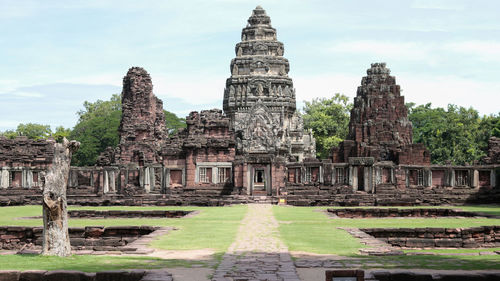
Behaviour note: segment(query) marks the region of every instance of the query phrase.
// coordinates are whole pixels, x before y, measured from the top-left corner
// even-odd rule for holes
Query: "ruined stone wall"
[[[180,167],[184,164],[186,175],[186,188],[181,191],[190,193],[201,192],[210,192],[217,193],[232,192],[232,182],[230,191],[227,183],[201,182],[197,177],[197,166],[201,163],[210,170],[221,168],[219,163],[232,163],[235,158],[235,145],[234,134],[230,126],[230,119],[223,114],[221,110],[215,109],[198,112],[191,112],[186,119],[187,128],[181,131],[175,136],[168,139],[162,151],[163,164],[170,167],[175,166]],[[209,179],[214,181],[211,174]],[[231,169],[232,164],[229,164],[229,169]]]
[[[500,138],[496,137],[491,137],[488,142],[488,148],[487,155],[483,160],[483,162],[490,164],[500,164]]]
[[[122,117],[119,128],[120,143],[116,161],[120,164],[136,163],[141,165],[149,163],[157,163],[161,162],[159,154],[161,147],[167,136],[167,131],[165,125],[165,120],[162,101],[153,94],[153,86],[150,75],[143,68],[137,67],[131,67],[123,80],[122,103]]]
[[[500,226],[479,226],[481,227],[461,228],[375,228],[359,229],[377,238],[394,246],[409,248],[437,248],[441,247],[448,248],[461,248],[496,247],[500,245]]]
[[[113,247],[122,247],[133,242],[141,236],[149,234],[157,229],[157,227],[147,226],[121,226],[113,227],[90,226],[83,228],[69,228],[69,233],[71,244],[73,249],[91,249],[98,250],[98,248]],[[0,245],[1,249],[13,250],[14,249],[18,250],[22,248],[31,248],[42,245],[42,241],[43,227],[9,226],[0,226]]]
[[[327,209],[328,213],[334,216],[344,218],[372,218],[395,217],[422,217],[426,218],[445,217],[473,217],[484,216],[488,214],[465,211],[458,209],[430,208],[402,209],[400,208],[337,208],[333,209]]]
[[[403,190],[399,189],[391,189],[390,192],[370,193],[352,191],[352,187],[345,185],[335,185],[335,186],[320,184],[287,184],[286,189],[286,197],[287,204],[299,206],[423,206],[455,205],[472,204],[490,204],[500,202],[500,190],[496,188],[482,187],[483,188],[460,187],[435,187],[431,188],[419,187],[410,187]]]
[[[45,168],[51,165],[54,152],[53,146],[54,140],[32,140],[23,136],[10,139],[0,136],[0,167],[30,167]]]

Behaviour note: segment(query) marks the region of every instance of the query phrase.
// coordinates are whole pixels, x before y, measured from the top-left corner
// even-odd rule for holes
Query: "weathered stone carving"
[[[71,254],[71,249],[68,231],[68,222],[66,194],[68,178],[69,178],[70,164],[72,153],[79,148],[80,143],[76,141],[69,141],[64,139],[62,144],[54,143],[54,156],[52,165],[49,169],[45,177],[45,184],[43,188],[43,222],[44,226],[43,233],[43,243],[42,254],[46,255],[67,256]]]
[[[238,149],[239,154],[258,153],[267,153],[302,159],[314,155],[315,149],[309,146],[315,142],[309,134],[304,134],[302,126],[291,127],[291,122],[296,110],[296,102],[294,96],[291,92],[293,85],[292,79],[288,77],[289,64],[287,59],[283,57],[283,44],[276,40],[276,31],[271,25],[270,18],[259,5],[248,19],[248,25],[242,31],[242,41],[235,46],[237,50],[241,49],[245,56],[238,56],[232,60],[232,76],[226,80],[226,88],[237,87],[241,86],[246,89],[245,95],[240,96],[236,93],[229,91],[229,95],[225,95],[223,105],[224,111],[230,119],[237,137]],[[238,64],[238,72],[233,69]],[[295,119],[295,122],[303,122],[301,120]],[[279,102],[275,97],[280,96]]]
[[[489,141],[488,142],[488,152],[487,150],[488,155],[487,156],[483,158],[483,162],[489,164],[500,164],[500,138],[494,137],[490,137]]]
[[[347,162],[349,157],[374,157],[375,161],[391,161],[403,164],[430,164],[430,154],[421,144],[412,144],[412,125],[407,116],[407,109],[404,103],[404,97],[400,95],[400,86],[396,84],[395,77],[389,75],[390,71],[384,63],[373,63],[367,71],[367,76],[362,78],[361,86],[357,89],[357,95],[354,100],[354,106],[351,112],[349,127],[349,133],[347,140],[341,143],[340,147],[333,150],[333,162]]]
[[[168,135],[165,124],[165,120],[162,101],[153,94],[153,87],[150,75],[143,68],[137,67],[131,67],[123,80],[122,103],[122,117],[119,129],[120,140],[119,149],[119,154],[116,158],[116,162],[120,164],[136,163],[137,164],[156,163],[161,162],[161,158],[159,154],[161,147]]]
[[[0,136],[0,167],[18,166],[44,167],[51,165],[54,152],[52,147],[55,142],[53,139],[45,140],[31,140],[24,136],[17,137],[14,139],[10,139]]]

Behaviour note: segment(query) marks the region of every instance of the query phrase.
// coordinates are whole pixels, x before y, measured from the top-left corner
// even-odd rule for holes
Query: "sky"
[[[255,6],[261,5],[270,17],[278,38],[285,46],[284,56],[291,62],[289,76],[293,79],[299,109],[305,101],[341,93],[353,98],[362,78],[372,62],[386,62],[401,88],[406,102],[444,107],[450,104],[476,108],[482,115],[500,113],[500,0],[384,0],[359,1],[333,0],[293,0],[281,1],[223,0],[201,1],[179,0],[159,1],[95,0],[50,1],[0,0],[0,131],[16,128],[19,123],[35,123],[72,128],[78,120],[76,112],[82,109],[84,101],[108,100],[112,94],[120,93],[123,77],[131,66],[143,66],[151,75],[155,94],[163,100],[165,109],[183,117],[193,110],[221,108],[225,81],[230,75],[230,60],[235,57],[235,44],[241,40],[241,31]]]

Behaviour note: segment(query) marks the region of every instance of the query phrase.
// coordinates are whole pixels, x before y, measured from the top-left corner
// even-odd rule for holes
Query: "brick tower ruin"
[[[151,78],[147,71],[139,67],[131,67],[123,80],[122,103],[122,116],[119,128],[119,132],[120,140],[116,162],[122,164],[135,163],[141,165],[148,163],[157,163],[161,162],[159,154],[162,145],[167,137],[167,133],[162,101],[153,94],[153,87]]]
[[[288,75],[289,69],[289,61],[283,57],[284,49],[283,43],[276,40],[276,29],[272,27],[270,18],[261,7],[257,6],[248,20],[248,24],[242,31],[242,41],[235,46],[236,57],[232,60],[230,65],[231,77],[227,79],[224,93],[223,108],[225,113],[229,116],[237,138],[237,151],[239,155],[262,154],[270,154],[287,158],[291,156],[300,161],[307,157],[314,157],[315,151],[315,143],[311,135],[304,132],[302,119],[296,112],[295,91],[292,80]]]
[[[390,70],[385,63],[373,63],[367,71],[367,76],[363,77],[354,100],[354,106],[351,112],[348,137],[338,148],[333,150],[333,162],[347,162],[350,157],[372,157],[374,162],[383,161],[392,161],[398,164],[430,164],[430,154],[422,144],[412,144],[412,125],[408,118],[408,112],[404,102],[404,98],[400,93],[400,86],[396,84],[395,76],[390,76]]]

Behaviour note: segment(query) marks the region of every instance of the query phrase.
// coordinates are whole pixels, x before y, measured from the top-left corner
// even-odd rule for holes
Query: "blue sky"
[[[267,11],[278,34],[278,39],[285,44],[285,56],[289,59],[299,106],[305,101],[317,97],[329,97],[338,92],[353,97],[360,82],[371,62],[386,62],[403,90],[406,100],[420,104],[431,102],[436,106],[445,106],[449,103],[475,108],[482,114],[499,113],[500,105],[500,1],[431,0],[343,1],[338,0],[310,1],[293,0],[285,1],[220,0],[216,1],[107,1],[49,1],[0,0],[0,130],[13,129],[20,123],[33,122],[58,126],[73,127],[77,120],[76,114],[85,100],[108,99],[112,94],[120,92],[122,79],[130,66],[142,66],[151,74],[156,95],[164,101],[164,108],[183,117],[193,110],[221,108],[225,80],[230,75],[229,64],[234,55],[234,45],[240,41],[241,31],[255,6],[260,4]]]

